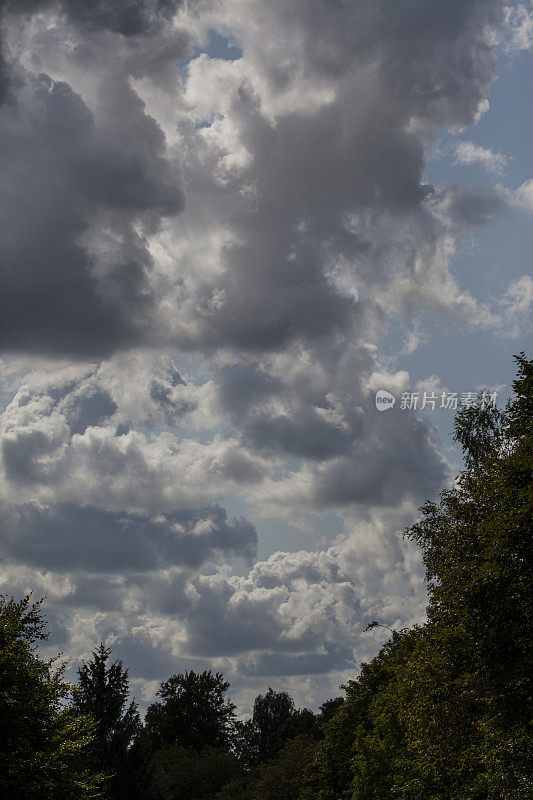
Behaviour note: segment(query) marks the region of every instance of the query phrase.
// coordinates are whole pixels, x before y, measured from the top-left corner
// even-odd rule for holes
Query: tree
[[[304,782],[313,759],[317,744],[314,737],[304,734],[300,734],[294,738],[288,739],[274,757],[264,762],[259,763],[256,768],[225,786],[220,793],[219,800],[299,800]]]
[[[93,727],[89,719],[67,704],[71,687],[63,679],[64,665],[54,669],[53,662],[41,660],[37,652],[38,643],[47,639],[41,606],[42,601],[32,603],[29,595],[20,600],[0,596],[0,794],[11,800],[79,800],[98,796],[99,777],[84,766],[83,751],[92,742]]]
[[[74,705],[81,712],[90,716],[95,722],[94,739],[88,747],[88,754],[91,765],[108,776],[105,786],[105,797],[116,798],[129,795],[125,788],[128,784],[128,774],[132,766],[131,761],[128,756],[131,745],[139,733],[141,726],[136,704],[132,700],[128,705],[129,693],[128,669],[124,669],[121,659],[108,664],[111,650],[102,643],[93,653],[93,658],[78,669],[79,684],[73,690]]]
[[[461,410],[455,421],[455,439],[463,446],[465,467],[454,487],[443,492],[438,503],[429,501],[421,508],[421,518],[405,534],[421,546],[429,592],[428,622],[422,627],[394,634],[369,665],[362,665],[360,676],[346,686],[347,698],[325,726],[326,736],[317,749],[299,800],[388,800],[392,797],[408,800],[523,800],[533,796],[530,766],[533,761],[533,553],[531,538],[533,524],[533,363],[520,353],[513,397],[503,413],[477,406]]]
[[[308,709],[296,710],[292,697],[285,691],[275,691],[270,687],[264,695],[258,695],[255,700],[251,719],[237,725],[237,749],[241,762],[248,769],[275,756],[287,740],[301,734],[316,735],[318,730],[316,716]]]
[[[240,768],[236,757],[231,753],[208,746],[199,751],[174,744],[163,747],[155,753],[152,763],[152,778],[151,782],[153,794],[160,800],[218,800],[221,789],[240,774]]]
[[[485,402],[486,392],[481,392],[478,396],[478,403],[460,408],[454,419],[454,441],[461,444],[466,470],[472,472],[480,469],[489,456],[497,454],[502,446],[504,435],[503,427],[505,418],[503,413],[494,405]]]
[[[253,800],[299,800],[306,772],[314,757],[316,746],[316,740],[310,736],[303,734],[291,739],[287,740],[275,757],[259,766],[254,783]]]
[[[330,721],[343,704],[345,698],[338,696],[340,697],[331,698],[325,701],[320,707],[319,724],[322,728],[326,723]]]
[[[229,751],[234,727],[235,705],[224,697],[230,685],[223,678],[221,673],[213,673],[209,670],[201,673],[190,671],[172,676],[161,684],[157,695],[161,700],[150,705],[146,714],[146,730],[154,750],[170,744],[193,749],[198,752],[205,748],[210,747],[225,751]]]
[[[403,720],[403,710],[405,702],[405,689],[400,679],[417,642],[423,634],[423,628],[416,627],[410,630],[395,632],[371,662],[362,664],[359,676],[345,685],[346,698],[336,705],[336,710],[324,726],[324,738],[318,743],[313,760],[302,783],[301,800],[350,800],[354,798],[388,799],[395,796],[393,792],[401,776],[407,781],[409,765],[405,763],[405,726]]]
[[[446,798],[452,791],[461,791],[465,797],[508,798],[529,797],[533,790],[528,764],[533,758],[532,736],[533,656],[533,554],[531,543],[533,508],[533,363],[522,354],[516,357],[518,373],[513,385],[515,394],[505,412],[488,425],[486,413],[477,408],[459,414],[456,423],[456,438],[463,446],[466,467],[456,487],[443,493],[439,504],[427,503],[422,510],[422,518],[407,534],[422,547],[430,594],[426,635],[414,654],[406,677],[413,689],[408,718],[408,739],[416,761],[432,782],[433,796]]]

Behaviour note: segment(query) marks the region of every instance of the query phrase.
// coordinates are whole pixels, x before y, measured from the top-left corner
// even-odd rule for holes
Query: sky
[[[424,621],[426,597],[420,552],[402,537],[420,505],[454,481],[462,461],[452,441],[453,401],[466,403],[483,388],[502,406],[511,391],[514,353],[531,350],[533,176],[531,154],[533,5],[493,0],[141,0],[2,0],[0,73],[0,338],[1,344],[0,593],[46,596],[50,653],[61,652],[72,670],[103,640],[129,668],[133,692],[142,706],[153,699],[159,681],[186,669],[223,671],[242,714],[269,685],[292,692],[297,704],[316,708],[375,653],[388,634],[384,628],[363,632],[372,619],[394,629]]]

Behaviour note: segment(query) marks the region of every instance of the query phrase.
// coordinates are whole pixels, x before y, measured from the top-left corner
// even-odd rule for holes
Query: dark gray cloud
[[[191,512],[177,512],[152,519],[128,513],[107,512],[102,509],[61,504],[48,509],[32,504],[4,509],[1,540],[4,557],[27,563],[37,567],[65,571],[81,569],[95,572],[112,572],[145,571],[178,565],[197,567],[214,556],[238,555],[250,560],[255,554],[257,535],[253,526],[244,519],[227,520],[226,512],[221,507],[213,507]]]
[[[239,419],[248,414],[253,405],[266,403],[274,396],[280,395],[283,390],[283,384],[281,380],[268,374],[256,365],[242,364],[224,365],[218,374],[218,390],[221,404],[225,412],[231,415],[233,419]]]
[[[212,667],[206,660],[194,659],[190,657],[184,658],[171,653],[170,649],[166,647],[154,649],[153,642],[147,637],[140,633],[136,635],[123,636],[114,648],[114,655],[118,658],[122,658],[125,665],[135,665],[135,670],[130,669],[131,678],[141,679],[159,682],[172,674],[183,672],[192,669],[199,671]]]
[[[2,41],[0,35],[0,107],[7,96],[10,83],[10,78],[9,67],[4,57],[2,50]]]
[[[117,2],[110,0],[94,0],[88,3],[81,0],[61,0],[60,7],[68,15],[69,19],[90,29],[103,30],[120,33],[126,36],[145,35],[153,32],[169,21],[181,3],[181,0],[121,0]]]
[[[393,506],[401,503],[401,498],[409,498],[416,503],[434,495],[449,474],[445,461],[437,456],[430,425],[395,408],[385,416],[374,409],[368,409],[371,420],[366,426],[364,436],[354,445],[349,457],[340,459],[326,466],[317,477],[315,490],[317,505],[342,505],[354,502],[382,507]]]
[[[184,203],[178,172],[166,158],[164,136],[154,119],[145,114],[142,102],[120,74],[110,75],[100,90],[99,123],[79,95],[65,81],[54,81],[47,74],[33,75],[3,60],[5,94],[14,81],[15,90],[3,113],[0,135],[3,157],[3,200],[0,212],[4,232],[0,280],[2,297],[0,339],[3,349],[98,355],[145,338],[152,302],[146,278],[152,264],[145,237],[134,225],[156,225],[161,216],[177,214]],[[129,33],[142,32],[160,12],[172,12],[171,3],[131,3],[64,3],[67,12],[93,26]],[[24,15],[43,9],[51,3],[7,4],[7,11]],[[101,215],[93,236],[105,234],[109,243],[96,254],[86,240]]]
[[[155,121],[146,115],[136,94],[123,85],[118,96],[118,87],[110,83],[106,88],[103,103],[109,112],[104,130],[95,123],[92,113],[69,85],[43,75],[28,82],[24,103],[6,107],[0,129],[0,144],[4,157],[4,187],[0,212],[4,234],[1,247],[0,336],[4,349],[65,352],[87,355],[99,354],[120,343],[128,345],[145,338],[153,305],[146,277],[152,266],[146,240],[132,226],[147,217],[175,214],[182,208],[183,198],[177,173],[164,157],[164,138]],[[94,214],[105,214],[105,238],[99,252],[91,252],[91,245],[81,243],[81,236],[98,237],[98,228],[91,234],[91,221]],[[130,130],[128,140],[124,139],[125,126]]]
[[[487,187],[476,191],[470,190],[463,187],[453,185],[447,187],[445,191],[435,194],[435,202],[441,203],[448,219],[457,226],[468,228],[478,225],[482,225],[494,219],[505,207],[505,203],[495,190]]]
[[[354,669],[356,665],[353,651],[349,646],[326,646],[326,653],[313,651],[308,653],[294,655],[283,653],[265,653],[243,662],[241,667],[243,675],[251,677],[266,676],[273,676],[277,677],[299,675],[312,675],[330,672],[336,670]]]
[[[117,410],[117,406],[110,397],[109,393],[101,389],[95,388],[92,392],[85,396],[83,396],[70,417],[70,434],[83,434],[88,426],[94,426],[99,424],[113,415]]]
[[[405,105],[410,112],[428,116],[441,122],[468,124],[486,88],[487,76],[495,67],[494,51],[483,27],[502,25],[506,6],[499,0],[433,0],[429,3],[424,0],[401,0],[397,2],[362,0],[350,3],[334,0],[310,5],[303,0],[297,0],[289,5],[277,0],[268,16],[272,27],[276,26],[290,35],[297,29],[301,32],[294,45],[293,54],[281,62],[267,59],[260,49],[263,66],[281,89],[290,79],[294,61],[301,60],[314,74],[337,78],[346,72],[354,61],[364,65],[377,60],[382,77],[388,84],[391,100]],[[256,28],[257,43],[266,36]]]
[[[2,445],[2,455],[6,473],[11,481],[21,483],[36,481],[43,483],[56,483],[56,476],[48,474],[47,467],[39,461],[53,454],[57,449],[58,443],[53,432],[33,429],[22,433],[15,440],[6,439]]]
[[[260,24],[251,26],[236,4],[226,4],[224,23],[243,47],[244,73],[234,91],[225,87],[224,109],[207,111],[206,128],[229,120],[239,147],[249,155],[238,166],[219,173],[232,142],[205,134],[181,116],[181,110],[208,103],[213,91],[207,83],[199,97],[181,96],[183,81],[174,65],[189,54],[188,32],[176,33],[172,41],[166,29],[179,6],[176,0],[132,0],[125,3],[64,1],[60,6],[49,3],[6,4],[7,16],[62,10],[63,14],[28,40],[37,61],[48,61],[60,72],[85,70],[93,83],[82,98],[66,81],[31,75],[23,65],[11,65],[18,82],[0,140],[7,161],[4,226],[11,234],[3,254],[2,342],[5,349],[97,356],[144,343],[175,342],[181,348],[211,350],[226,346],[252,352],[281,349],[296,338],[311,342],[341,335],[353,338],[380,303],[374,298],[363,301],[330,275],[344,262],[354,288],[386,279],[392,262],[411,264],[413,247],[395,254],[383,238],[383,214],[406,220],[421,233],[415,248],[426,247],[443,233],[424,202],[432,188],[421,186],[425,141],[438,124],[465,125],[474,121],[495,66],[494,45],[486,31],[505,19],[502,0],[372,2],[274,3],[268,15],[257,3],[248,12]],[[146,77],[180,109],[170,130],[178,128],[188,155],[183,165],[189,195],[215,227],[228,224],[236,241],[220,254],[222,274],[202,279],[203,239],[201,229],[186,264],[152,280],[158,269],[148,245],[162,218],[178,215],[184,201],[179,174],[159,125],[146,111],[128,76]],[[471,197],[461,223],[482,221],[487,215],[487,200]],[[172,227],[171,257],[180,260],[180,225]],[[63,53],[62,32],[77,44]],[[371,243],[367,232],[368,216],[376,221]],[[166,305],[174,298],[175,318],[170,318]],[[61,55],[51,59],[50,49],[60,46]],[[158,100],[161,119],[168,112]],[[150,34],[151,52],[146,50],[146,34]],[[201,5],[189,11],[202,17]],[[104,39],[119,34],[120,43]]]
[[[280,377],[275,377],[261,370],[257,366],[238,364],[223,367],[218,376],[218,390],[222,408],[242,433],[244,441],[254,450],[275,453],[284,453],[304,458],[325,459],[348,451],[355,436],[361,429],[361,421],[354,420],[354,426],[343,429],[323,417],[320,412],[332,407],[321,388],[287,386]],[[293,407],[284,414],[276,414],[270,407],[273,401],[288,400],[293,399]],[[305,397],[301,397],[303,387]]]
[[[117,0],[91,0],[87,2],[80,0],[1,0],[0,9],[12,14],[27,16],[52,7],[65,14],[70,20],[91,30],[103,30],[122,34],[126,36],[132,36],[151,33],[171,18],[181,3],[181,0]]]
[[[283,416],[270,417],[266,415],[257,417],[245,429],[245,434],[255,448],[277,453],[282,452],[304,458],[323,460],[349,451],[353,435],[342,430],[338,427],[323,420],[316,411],[306,409],[294,419]]]

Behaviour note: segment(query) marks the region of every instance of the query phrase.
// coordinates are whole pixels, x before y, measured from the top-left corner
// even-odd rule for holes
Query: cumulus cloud
[[[524,278],[511,285],[501,307],[489,308],[462,287],[451,267],[461,236],[493,220],[505,205],[502,193],[424,183],[425,149],[443,125],[457,131],[475,122],[483,112],[496,61],[497,34],[508,19],[502,0],[400,0],[396,3],[214,0],[185,4],[172,0],[82,3],[77,0],[29,0],[3,3],[0,140],[4,157],[0,283],[0,331],[10,379],[3,396],[0,490],[6,586],[48,593],[57,639],[73,657],[85,656],[98,636],[116,644],[148,687],[167,670],[210,663],[227,670],[244,694],[270,677],[329,675],[336,681],[376,644],[360,630],[378,614],[390,625],[409,624],[423,614],[424,594],[419,564],[398,533],[424,498],[435,494],[448,476],[431,427],[408,412],[377,412],[372,391],[409,385],[407,372],[384,369],[377,349],[392,320],[410,326],[407,354],[425,339],[423,314],[439,314],[461,328],[496,328],[528,305],[531,290]],[[249,568],[262,521],[282,519],[314,531],[308,550],[276,553]],[[501,171],[505,156],[464,142],[457,156]],[[212,52],[213,31],[235,43],[230,60]],[[320,527],[327,514],[336,514],[338,539]],[[312,694],[312,676],[298,681]],[[526,183],[516,196],[528,199]]]
[[[354,671],[358,661],[372,652],[376,639],[363,633],[364,626],[377,615],[389,625],[410,624],[422,616],[426,599],[419,566],[398,533],[380,526],[377,519],[351,536],[351,544],[316,552],[275,553],[266,561],[258,562],[248,574],[240,578],[227,569],[191,570],[191,563],[167,564],[154,569],[153,554],[144,565],[134,545],[134,556],[119,556],[125,567],[119,572],[87,559],[87,546],[81,550],[77,570],[70,567],[68,578],[57,563],[53,571],[47,568],[46,558],[35,556],[34,565],[19,566],[11,558],[6,567],[9,586],[24,591],[28,585],[49,593],[50,614],[60,640],[75,656],[84,657],[97,637],[114,643],[120,656],[125,657],[139,680],[149,682],[179,668],[211,664],[223,668],[239,691],[275,677],[293,689],[295,676],[310,676],[330,673],[334,684]]]
[[[89,109],[69,85],[43,74],[29,80],[17,104],[6,106],[3,116],[8,118],[0,133],[1,145],[5,156],[2,225],[6,232],[2,246],[2,337],[5,347],[28,350],[50,349],[91,355],[121,342],[131,344],[143,338],[140,332],[149,322],[152,305],[145,275],[151,264],[142,228],[153,226],[160,215],[177,213],[184,202],[177,175],[164,157],[163,137],[156,123],[143,113],[141,101],[122,86],[119,105],[113,101],[113,87],[107,87],[108,125],[97,126]],[[133,136],[125,146],[121,127],[129,127]]]
[[[531,323],[531,308],[533,304],[533,278],[529,275],[524,275],[510,283],[500,302],[502,310],[502,326],[508,336],[516,338],[521,334],[523,330],[527,329],[527,325]]]
[[[27,15],[15,17],[8,12],[4,21],[5,50],[10,61],[9,95],[4,105],[0,133],[3,161],[3,197],[0,213],[6,235],[2,241],[2,285],[1,332],[4,349],[94,355],[148,339],[154,302],[147,277],[152,265],[146,237],[158,227],[162,218],[178,214],[184,200],[178,166],[168,156],[165,138],[157,121],[145,113],[144,103],[130,85],[125,67],[94,76],[88,102],[69,83],[56,75],[33,69],[25,61],[33,55],[15,40]],[[44,15],[36,17],[36,26],[42,37],[65,36],[60,17]],[[74,61],[83,61],[84,35],[78,28],[78,44],[71,47]],[[99,4],[93,13],[104,23],[114,13],[112,5]],[[141,3],[129,6],[128,15],[144,7]],[[72,8],[82,12],[82,4],[71,3]],[[51,4],[39,3],[38,10],[45,10]],[[46,50],[55,43],[45,42]]]
[[[12,74],[12,102],[5,106],[1,143],[8,162],[4,214],[10,235],[4,259],[4,338],[7,348],[98,355],[144,343],[163,342],[208,351],[224,346],[254,351],[280,348],[297,337],[312,339],[347,333],[372,311],[372,303],[357,301],[358,291],[390,279],[392,262],[410,264],[413,246],[419,254],[443,234],[423,201],[433,188],[420,185],[424,142],[437,125],[467,125],[475,119],[495,65],[490,29],[504,21],[501,2],[418,3],[385,7],[369,3],[317,5],[312,14],[306,3],[276,4],[267,14],[261,3],[252,3],[243,15],[239,2],[210,3],[179,11],[176,2],[139,2],[125,4],[33,3],[23,10],[9,5],[5,25],[5,47]],[[193,43],[218,26],[233,35],[244,55],[229,63],[199,54],[181,72],[174,65],[187,60]],[[402,247],[387,241],[387,216],[404,224],[407,216],[419,235]],[[147,57],[147,36],[153,53],[162,51],[157,65]],[[418,281],[405,277],[414,293]],[[170,30],[160,22],[175,17]],[[434,269],[426,262],[427,280]]]
[[[78,569],[90,572],[141,572],[179,564],[195,568],[208,559],[225,552],[240,555],[248,559],[254,557],[257,537],[253,525],[242,519],[228,522],[224,509],[215,507],[164,515],[160,514],[151,518],[124,512],[119,514],[88,506],[58,505],[48,508],[30,503],[2,509],[4,535],[1,545],[6,556],[41,568],[65,571]]]
[[[515,190],[510,190],[501,185],[497,187],[509,205],[518,207],[528,212],[533,212],[533,178],[525,181]]]
[[[58,628],[56,641],[73,656],[84,656],[95,637],[105,638],[128,651],[132,670],[147,683],[154,677],[145,654],[154,647],[167,672],[183,665],[219,664],[241,688],[271,676],[331,673],[337,681],[354,663],[354,639],[378,605],[389,621],[410,619],[423,610],[423,583],[413,588],[406,579],[411,564],[398,542],[391,550],[388,538],[398,539],[390,514],[407,520],[417,503],[441,485],[446,468],[431,446],[431,432],[426,424],[407,417],[383,420],[372,405],[368,386],[353,385],[353,374],[340,373],[335,383],[323,363],[285,353],[256,368],[223,364],[217,391],[210,380],[195,386],[174,363],[135,355],[108,362],[48,367],[29,372],[2,415],[1,529],[0,548],[5,565],[4,580],[12,591],[32,589],[49,593],[50,623]],[[331,508],[348,515],[342,545],[315,552],[277,553],[241,576],[232,569],[235,559],[253,562],[257,541],[256,529],[246,518],[230,518],[217,502],[229,493],[243,496],[256,515],[297,517]],[[295,453],[293,428],[302,437],[298,412],[306,403],[326,425],[343,432],[343,440],[333,437],[328,453],[315,452],[327,436],[308,421],[309,436],[315,436],[290,473],[280,466]],[[256,417],[275,427],[285,407],[285,434],[266,446],[249,435]],[[232,423],[233,435],[212,438],[209,410]],[[136,418],[130,419],[131,389],[120,377],[129,372],[136,382]],[[402,589],[391,592],[391,573],[402,576]],[[209,438],[204,444],[190,437],[192,430]],[[365,407],[349,408],[354,393]],[[358,646],[366,653],[373,641],[362,639]]]
[[[174,511],[177,506],[190,508],[218,497],[231,487],[244,487],[260,480],[269,471],[269,464],[261,456],[246,450],[235,437],[214,436],[204,443],[183,434],[194,422],[197,406],[205,397],[201,389],[191,390],[172,365],[149,376],[144,387],[136,386],[136,418],[132,421],[128,414],[129,397],[124,398],[106,372],[108,365],[62,370],[47,379],[38,375],[34,385],[24,383],[2,414],[2,471],[4,483],[11,496],[23,501],[38,500],[46,504],[56,501],[94,505],[110,510],[127,510],[149,513],[153,510]],[[162,425],[171,421],[173,430],[162,430]],[[134,423],[138,426],[144,423],[145,432],[131,427]],[[144,402],[144,416],[139,415]]]
[[[457,145],[455,149],[455,163],[463,164],[467,165],[478,164],[490,172],[497,175],[501,175],[505,170],[508,160],[507,156],[503,153],[499,152],[493,152],[490,148],[486,148],[468,141],[464,141]]]
[[[533,6],[531,2],[517,4],[509,7],[507,20],[508,24],[508,34],[507,47],[513,53],[531,50],[533,43]]]

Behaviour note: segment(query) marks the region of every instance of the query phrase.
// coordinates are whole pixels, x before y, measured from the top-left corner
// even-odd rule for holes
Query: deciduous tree
[[[70,687],[63,677],[64,664],[54,668],[54,662],[44,661],[38,654],[38,646],[47,636],[40,602],[32,602],[29,595],[20,600],[0,596],[0,795],[11,800],[79,800],[98,796],[100,778],[85,765],[83,753],[93,740],[93,725],[86,716],[77,712],[69,703]]]

